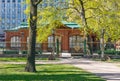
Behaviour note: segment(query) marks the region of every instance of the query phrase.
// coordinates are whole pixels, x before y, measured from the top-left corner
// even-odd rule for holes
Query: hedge
[[[27,54],[28,51],[27,50],[23,50],[22,53],[23,54]],[[40,50],[35,52],[37,53],[35,54],[42,54],[42,51]]]
[[[113,53],[113,55],[117,54],[120,55],[120,51],[112,50],[106,50],[105,49],[104,54],[108,54],[112,55]],[[96,53],[101,54],[101,51],[100,50]]]
[[[19,51],[17,50],[6,50],[8,51],[3,51],[3,54],[19,54]]]
[[[7,51],[3,51],[3,54],[19,54],[19,50],[5,50]],[[27,54],[27,50],[22,50],[21,53],[23,54]],[[38,50],[40,51],[36,51],[36,54],[42,54],[42,51]]]

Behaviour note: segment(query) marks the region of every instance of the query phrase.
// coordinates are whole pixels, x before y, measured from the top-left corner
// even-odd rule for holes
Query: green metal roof
[[[63,24],[68,27],[73,28],[79,28],[81,26],[76,23],[72,22],[62,21]]]
[[[76,23],[72,22],[62,21],[62,23],[66,26],[70,28],[79,28],[81,26]],[[20,26],[14,28],[8,29],[11,30],[17,30],[21,28],[27,28],[28,27],[28,23],[26,22],[21,22]]]
[[[28,26],[28,23],[26,22],[21,22],[20,26]]]
[[[28,27],[28,23],[26,22],[21,22],[20,26],[13,28],[9,29],[12,30],[17,30],[21,28],[27,28]]]

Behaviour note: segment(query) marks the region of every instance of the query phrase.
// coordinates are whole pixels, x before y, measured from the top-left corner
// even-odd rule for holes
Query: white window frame
[[[11,37],[11,47],[21,47],[21,38],[18,36],[15,36]]]

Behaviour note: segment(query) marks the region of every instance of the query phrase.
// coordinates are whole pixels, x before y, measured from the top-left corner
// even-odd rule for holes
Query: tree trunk
[[[84,41],[89,42],[87,43],[88,45],[89,50],[88,48],[89,52],[90,51],[91,54],[92,52],[92,46],[93,45],[89,44],[91,41],[90,35],[86,34],[87,30],[85,30],[89,28],[88,27],[85,13],[84,4],[82,0],[79,0],[81,7],[81,11],[80,15],[82,22],[83,26],[85,27],[84,34],[85,38]],[[87,37],[87,41],[86,39]],[[86,48],[86,47],[85,46],[85,48]]]
[[[36,37],[36,30],[37,16],[37,5],[34,5],[33,2],[35,2],[31,0],[31,2],[30,6],[31,4],[30,9],[30,21],[29,34],[29,39],[28,48],[27,61],[26,68],[25,66],[25,71],[30,72],[36,72],[35,63],[35,51]]]
[[[90,51],[91,56],[93,54],[93,50],[92,45],[93,47],[92,39],[90,35],[87,36],[88,40],[87,39],[88,43],[88,47]]]
[[[101,32],[101,37],[100,42],[101,54],[101,59],[104,59],[104,29],[102,29]]]

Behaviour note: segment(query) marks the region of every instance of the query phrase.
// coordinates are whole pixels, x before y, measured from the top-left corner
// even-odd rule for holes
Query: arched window
[[[27,37],[27,41],[26,42],[28,43],[26,43],[28,47],[29,39],[29,37]],[[38,43],[36,43],[36,47],[40,47],[40,44]]]
[[[53,46],[53,36],[49,36],[48,39],[48,48],[52,48]]]
[[[11,47],[21,47],[21,41],[20,37],[16,36],[13,36],[11,39]]]
[[[48,37],[48,51],[51,51],[53,47],[53,44],[54,42],[53,42],[53,36],[50,36]],[[61,50],[61,37],[60,36],[55,36],[55,49],[56,49],[57,45],[59,46],[59,50]],[[57,44],[57,39],[59,43]],[[59,44],[59,45],[58,44]]]
[[[73,50],[79,51],[79,50],[84,48],[83,38],[82,37],[78,35],[73,35],[75,36],[70,36],[69,39],[69,46],[70,50],[72,50],[75,49]]]

